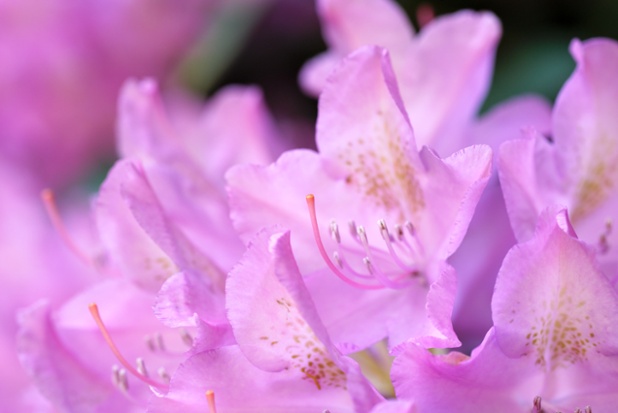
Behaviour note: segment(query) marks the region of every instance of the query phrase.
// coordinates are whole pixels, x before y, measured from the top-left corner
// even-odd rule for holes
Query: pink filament
[[[323,244],[318,227],[315,205],[315,198],[313,194],[307,194],[306,200],[310,216],[314,237],[316,243],[319,251],[323,259],[329,268],[335,275],[348,284],[358,288],[370,290],[375,290],[384,288],[380,285],[374,285],[376,284],[369,285],[357,282],[348,277],[335,266],[328,255]]]
[[[41,198],[44,204],[47,213],[54,227],[64,242],[70,250],[86,264],[94,267],[94,263],[88,254],[87,254],[81,249],[77,245],[70,236],[63,222],[57,207],[53,191],[50,189],[44,189],[41,193]]]
[[[106,342],[119,362],[130,372],[139,379],[151,386],[161,389],[168,389],[167,385],[157,382],[142,374],[127,361],[117,348],[103,322],[99,312],[97,304],[91,303],[89,307],[90,312],[94,319]]]

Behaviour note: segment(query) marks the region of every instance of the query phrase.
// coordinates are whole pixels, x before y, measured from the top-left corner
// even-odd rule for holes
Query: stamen
[[[395,227],[395,232],[399,241],[402,241],[404,237],[404,233],[403,229],[401,225],[397,224]]]
[[[372,284],[365,284],[354,281],[347,276],[333,264],[323,244],[318,226],[315,205],[315,198],[313,194],[306,195],[306,200],[308,208],[315,240],[321,256],[331,271],[343,281],[352,286],[363,289],[381,289],[383,286]]]
[[[124,368],[120,368],[118,372],[118,385],[121,390],[125,392],[128,391],[128,383],[127,372]]]
[[[113,365],[112,368],[112,382],[115,384],[113,385],[119,386],[119,368],[117,365]]]
[[[155,352],[156,350],[155,342],[154,341],[152,337],[153,336],[147,335],[144,338],[146,344],[150,351]]]
[[[337,251],[333,252],[333,257],[338,266],[343,270],[345,270],[353,276],[361,279],[370,280],[374,278],[372,275],[363,274],[356,271],[350,266],[342,255]]]
[[[348,227],[351,235],[353,239],[357,240],[357,229],[355,221],[354,222],[353,220],[348,222]]]
[[[373,265],[369,257],[364,257],[363,262],[367,268],[370,274],[374,275],[379,282],[386,287],[394,289],[399,289],[404,288],[410,285],[410,281],[404,282],[399,283],[390,279],[387,275],[382,272]]]
[[[431,4],[423,3],[418,6],[416,13],[416,16],[418,24],[421,29],[428,25],[431,21],[435,19],[435,11]]]
[[[412,271],[416,269],[408,265],[401,260],[399,256],[396,252],[393,246],[393,239],[388,230],[386,223],[383,219],[378,220],[378,225],[380,229],[381,234],[386,244],[388,250],[391,256],[395,262],[399,267],[405,271]]]
[[[542,400],[540,396],[536,396],[533,400],[533,408],[531,412],[532,413],[543,413],[542,404]]]
[[[141,373],[128,362],[120,352],[111,337],[100,316],[98,306],[94,303],[90,303],[89,308],[90,312],[94,319],[106,342],[119,362],[130,372],[139,379],[151,386],[162,389],[167,389],[168,386],[153,380]],[[119,375],[122,379],[121,369]],[[126,379],[126,370],[124,375]]]
[[[162,351],[165,351],[165,346],[162,335],[161,333],[157,333],[156,336],[156,341],[158,349]]]
[[[170,375],[169,375],[164,367],[160,367],[157,371],[157,374],[167,383],[169,383],[171,379]]]
[[[88,254],[83,251],[72,239],[64,224],[56,204],[54,194],[51,189],[44,189],[41,193],[41,197],[47,213],[54,227],[68,248],[80,259],[88,266],[95,267],[95,263]]]
[[[136,360],[136,363],[138,372],[144,376],[148,377],[149,376],[147,371],[146,368],[144,360],[140,357],[139,356]]]
[[[193,345],[193,338],[189,332],[185,329],[182,329],[180,335],[181,333],[181,338],[184,343],[189,347],[192,347]]]
[[[404,234],[402,238],[402,242],[408,249],[412,253],[419,257],[424,256],[424,250],[422,245],[418,238],[417,232],[415,226],[409,221],[404,222],[404,227],[411,237],[414,245],[410,244]]]
[[[331,221],[330,225],[331,235],[331,236],[336,243],[337,241],[337,245],[341,243],[341,240],[339,232],[337,223],[335,221]]]
[[[209,409],[209,413],[217,413],[216,409],[215,398],[215,394],[213,390],[209,390],[207,391],[206,392],[206,397],[208,404]]]
[[[364,227],[360,225],[357,230],[358,237],[365,251],[366,256],[363,260],[363,262],[367,268],[370,274],[374,276],[383,286],[388,288],[399,289],[404,288],[410,285],[409,281],[400,283],[393,281],[384,273],[372,264],[373,256]]]

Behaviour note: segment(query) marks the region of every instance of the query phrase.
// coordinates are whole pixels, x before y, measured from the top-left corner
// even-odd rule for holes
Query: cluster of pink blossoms
[[[59,209],[50,191],[43,194],[49,218],[29,202],[38,187],[8,164],[0,163],[0,215],[3,264],[18,271],[0,270],[2,286],[21,292],[2,300],[1,364],[14,370],[17,356],[24,372],[1,380],[6,411],[77,412],[114,412],[489,413],[615,412],[618,408],[618,237],[612,226],[618,202],[618,42],[609,39],[573,40],[570,50],[577,66],[553,105],[531,95],[507,101],[480,117],[477,112],[488,89],[501,26],[492,13],[465,11],[433,18],[417,33],[393,0],[317,0],[318,13],[329,50],[306,63],[298,77],[304,91],[319,98],[315,142],[318,150],[287,149],[283,135],[256,87],[226,86],[201,107],[187,99],[167,99],[155,79],[126,80],[118,98],[116,134],[118,158],[87,210],[69,201]],[[22,250],[44,250],[24,262]]]

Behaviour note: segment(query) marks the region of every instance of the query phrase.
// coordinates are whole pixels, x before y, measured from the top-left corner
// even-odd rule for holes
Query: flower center
[[[89,306],[90,312],[103,336],[106,342],[119,362],[124,366],[125,369],[113,368],[113,381],[118,387],[126,391],[128,388],[128,380],[126,374],[127,371],[131,373],[141,381],[153,387],[160,389],[167,390],[168,386],[169,385],[161,383],[150,378],[147,372],[143,359],[139,358],[137,360],[137,368],[130,364],[121,353],[112,339],[110,334],[104,324],[99,312],[98,305],[92,302]],[[158,373],[162,376],[165,376],[160,372]]]
[[[314,194],[308,194],[306,198],[315,241],[323,259],[331,271],[343,281],[352,286],[363,289],[381,289],[385,288],[398,289],[405,288],[415,283],[422,274],[417,266],[407,262],[401,257],[405,256],[419,262],[424,252],[413,225],[410,221],[395,227],[394,233],[390,232],[385,221],[381,218],[377,223],[380,234],[385,244],[386,250],[370,246],[365,227],[356,225],[355,221],[350,221],[348,225],[350,234],[354,242],[353,246],[343,245],[337,222],[331,221],[329,229],[331,237],[335,242],[338,248],[332,253],[334,264],[323,243],[318,226]],[[360,272],[344,257],[348,255],[362,255],[361,263],[366,272]],[[390,268],[385,271],[379,264],[388,263]]]

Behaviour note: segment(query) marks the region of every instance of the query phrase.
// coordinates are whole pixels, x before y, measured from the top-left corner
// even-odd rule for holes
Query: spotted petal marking
[[[508,253],[498,277],[493,303],[494,321],[500,346],[507,355],[514,357],[525,355],[532,357],[535,364],[547,372],[577,364],[589,363],[599,355],[615,352],[617,346],[612,322],[618,314],[618,298],[608,279],[597,269],[594,256],[584,244],[559,227],[555,217],[546,212],[540,219],[544,226],[530,242],[517,246]]]

